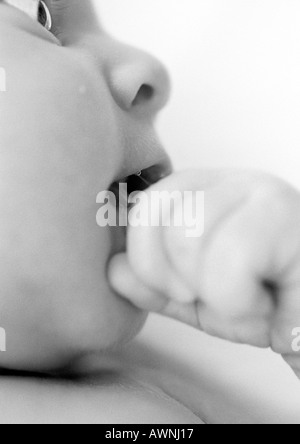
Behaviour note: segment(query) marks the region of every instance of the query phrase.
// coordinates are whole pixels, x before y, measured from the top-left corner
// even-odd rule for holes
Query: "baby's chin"
[[[112,303],[108,311],[113,311],[113,316],[108,316],[112,322],[103,322],[100,318],[98,325],[85,326],[85,328],[78,327],[68,331],[61,332],[59,327],[54,326],[48,337],[44,332],[27,331],[25,340],[21,342],[19,337],[9,337],[7,352],[1,354],[0,367],[7,370],[31,372],[38,372],[44,374],[62,374],[71,373],[81,359],[91,356],[105,357],[109,355],[111,351],[115,352],[120,350],[137,336],[144,326],[147,319],[147,314],[135,308],[110,291],[105,297],[109,298]]]
[[[90,325],[86,324],[84,319],[82,326],[72,337],[68,335],[66,343],[67,344],[66,351],[66,364],[69,358],[72,363],[77,361],[78,357],[80,358],[91,355],[105,356],[111,351],[116,351],[121,349],[128,343],[133,340],[140,333],[144,326],[148,317],[148,313],[139,309],[126,300],[121,297],[112,290],[107,280],[105,280],[100,297],[98,310],[95,309],[95,314],[88,313]],[[76,352],[73,354],[74,346]],[[72,328],[68,331],[72,333]],[[60,366],[54,365],[58,368]]]
[[[102,321],[102,325],[99,325],[99,330],[94,332],[90,338],[90,342],[91,348],[89,349],[88,343],[83,345],[83,352],[78,354],[71,362],[71,372],[74,367],[76,372],[77,363],[90,356],[96,356],[103,362],[107,371],[107,359],[110,355],[111,351],[114,354],[122,349],[127,344],[136,338],[143,328],[144,327],[148,317],[148,313],[140,310],[116,294],[109,288],[107,294],[107,298],[112,302],[109,310],[113,315],[107,317],[112,319],[109,325]]]
[[[133,339],[143,327],[147,318],[146,314],[115,293],[109,285],[106,270],[110,258],[116,247],[109,241],[110,231],[98,228],[90,243],[83,242],[85,249],[78,251],[78,242],[67,257],[71,259],[67,263],[65,258],[67,250],[62,248],[61,254],[57,251],[49,267],[45,266],[48,250],[41,254],[41,263],[44,263],[45,271],[40,277],[37,270],[31,267],[32,273],[30,281],[25,285],[24,277],[17,272],[22,266],[18,267],[9,283],[14,282],[13,288],[7,288],[6,312],[3,312],[1,322],[7,333],[7,353],[0,353],[0,367],[20,371],[36,371],[46,373],[67,368],[79,358],[93,354],[102,355],[113,349],[117,349]],[[54,260],[58,265],[57,272],[51,280],[47,277],[53,271]],[[88,247],[92,250],[87,256],[82,253],[88,251]]]

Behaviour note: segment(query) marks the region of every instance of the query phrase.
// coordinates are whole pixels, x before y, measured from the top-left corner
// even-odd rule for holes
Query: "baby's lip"
[[[117,204],[118,208],[122,208],[122,202],[126,204],[126,211],[130,211],[130,208],[127,204],[129,195],[135,192],[143,191],[171,174],[173,170],[171,160],[155,135],[151,132],[147,137],[143,137],[141,142],[137,144],[136,141],[127,141],[128,146],[121,151],[128,153],[126,160],[120,161],[119,173],[115,178],[111,184],[109,190],[114,193],[117,199]],[[119,226],[111,230],[112,236],[112,250],[111,254],[113,255],[126,250],[126,243],[127,231],[126,227]],[[124,194],[120,195],[120,185],[125,183],[127,187]],[[121,193],[123,193],[124,187],[121,187]]]
[[[141,134],[133,136],[129,136],[125,141],[121,151],[124,155],[120,158],[119,167],[116,171],[116,175],[113,182],[122,183],[127,182],[141,172],[144,180],[149,182],[149,186],[157,182],[172,173],[173,170],[171,161],[159,139],[153,130],[153,128],[145,128]]]
[[[152,167],[142,170],[120,180],[113,183],[110,187],[109,191],[113,192],[116,195],[118,203],[122,202],[130,195],[135,192],[145,191],[146,189],[155,184],[166,177],[172,173],[172,166],[170,161],[155,165],[152,166]],[[121,187],[122,184],[126,184],[127,196],[120,196],[120,190],[124,188]]]
[[[170,160],[153,166],[130,176],[119,181],[115,181],[111,186],[109,191],[113,192],[116,196],[117,206],[119,210],[129,212],[132,206],[128,204],[128,197],[132,192],[143,191],[168,176],[172,173],[172,166]],[[112,235],[112,247],[111,256],[126,250],[127,231],[127,227],[118,226],[113,228]],[[124,190],[121,185],[125,183],[126,184],[127,196],[120,195],[120,190]]]
[[[128,194],[138,191],[143,191],[150,187],[171,174],[173,170],[172,164],[167,154],[162,160],[148,167],[143,168],[139,170],[138,169],[132,170],[126,175],[114,181],[110,188],[116,189],[120,183],[126,183],[128,188]]]

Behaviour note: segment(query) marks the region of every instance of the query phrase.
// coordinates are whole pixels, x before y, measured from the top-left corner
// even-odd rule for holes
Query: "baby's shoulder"
[[[183,406],[154,388],[126,378],[116,373],[107,372],[101,373],[77,380],[72,380],[20,377],[8,377],[0,378],[1,402],[2,406],[0,424],[34,424],[197,424],[201,423],[196,416]]]
[[[103,417],[102,420],[104,423],[141,424],[201,424],[202,422],[187,408],[183,405],[167,395],[156,387],[133,380],[127,381],[122,381],[116,382],[114,386],[110,385],[104,390],[102,386],[102,395],[108,409],[102,412]]]

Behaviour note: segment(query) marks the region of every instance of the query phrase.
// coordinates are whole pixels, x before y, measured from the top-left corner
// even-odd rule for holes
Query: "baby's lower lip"
[[[109,191],[115,195],[117,208],[116,214],[117,216],[117,221],[120,225],[116,227],[112,227],[111,234],[112,232],[112,255],[127,251],[126,250],[126,246],[128,222],[128,215],[133,206],[133,205],[128,202],[130,194],[146,190],[151,184],[155,182],[155,174],[150,182],[150,178],[144,178],[141,173],[131,176],[127,179],[112,184]],[[155,170],[154,166],[151,170]]]
[[[127,202],[128,196],[126,195],[120,196],[120,190],[119,186],[115,185],[110,190],[115,194],[116,198],[116,205],[117,203],[116,214],[117,226],[111,227],[112,249],[112,255],[114,255],[126,251],[127,231],[127,222],[128,212],[130,208],[128,207]],[[120,214],[122,211],[122,217],[123,223],[124,224],[120,225]]]
[[[110,231],[111,235],[111,241],[112,245],[111,250],[111,256],[121,253],[126,251],[127,235],[127,228],[118,226],[116,227],[111,227]]]

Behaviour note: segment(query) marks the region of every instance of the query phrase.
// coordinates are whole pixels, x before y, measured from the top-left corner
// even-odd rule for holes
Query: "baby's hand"
[[[116,291],[140,308],[176,318],[220,338],[261,347],[270,347],[285,358],[300,378],[300,355],[293,351],[292,345],[295,340],[293,333],[300,324],[300,194],[288,185],[272,177],[253,172],[241,171],[189,171],[172,176],[149,189],[148,193],[154,190],[205,191],[205,225],[204,236],[197,238],[186,238],[186,227],[179,228],[147,227],[129,228],[127,254],[119,255],[112,259],[109,271],[110,281]]]

